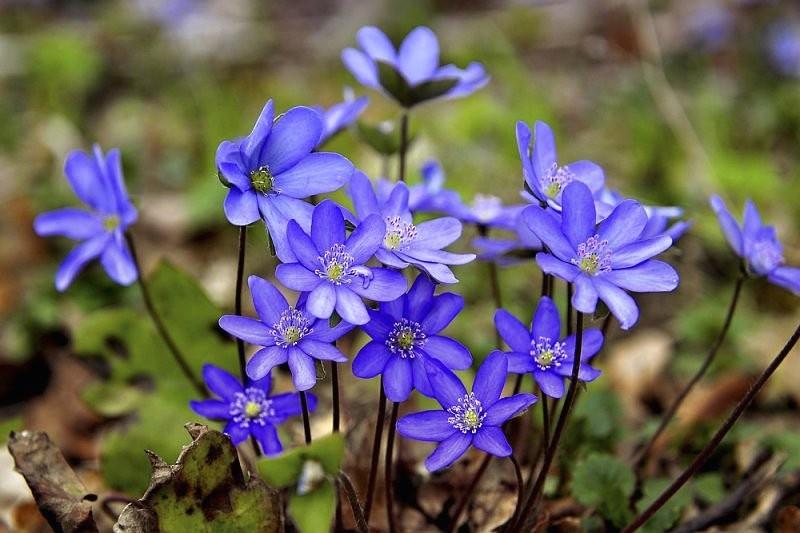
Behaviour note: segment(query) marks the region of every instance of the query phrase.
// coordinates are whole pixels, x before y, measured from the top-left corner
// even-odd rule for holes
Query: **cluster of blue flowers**
[[[220,143],[216,156],[217,173],[228,188],[223,210],[229,222],[240,227],[263,221],[279,261],[274,277],[284,288],[298,293],[293,305],[271,281],[251,275],[249,287],[257,318],[225,314],[218,324],[231,335],[259,348],[248,362],[246,384],[213,365],[204,369],[206,386],[219,397],[191,403],[197,414],[227,421],[224,431],[237,443],[253,435],[267,455],[282,451],[275,426],[302,411],[297,392],[271,395],[271,370],[287,363],[296,391],[309,391],[317,382],[317,362],[345,363],[349,359],[334,343],[358,327],[371,338],[351,361],[354,375],[365,380],[380,376],[387,399],[403,403],[413,391],[436,399],[442,409],[406,415],[396,423],[400,436],[439,443],[425,463],[432,472],[452,464],[471,446],[501,458],[513,453],[501,427],[538,400],[533,394],[516,393],[501,399],[508,373],[532,375],[542,395],[560,399],[576,365],[578,381],[592,381],[601,374],[588,363],[603,347],[603,334],[593,327],[565,335],[558,307],[547,294],[536,303],[530,327],[503,309],[496,310],[495,325],[508,349],[491,352],[478,369],[470,393],[456,373],[474,365],[468,347],[442,333],[465,306],[462,296],[436,289],[458,281],[451,267],[473,262],[477,255],[446,250],[461,237],[464,223],[477,228],[475,244],[481,259],[501,263],[534,259],[543,273],[572,286],[571,306],[584,315],[596,314],[601,301],[625,330],[637,324],[639,308],[631,293],[674,291],[680,280],[675,268],[655,257],[669,249],[689,227],[678,208],[645,206],[609,188],[601,165],[585,160],[562,164],[558,159],[553,131],[543,122],[516,124],[522,178],[519,204],[508,206],[495,196],[478,195],[469,203],[445,186],[444,170],[433,160],[422,166],[422,182],[412,186],[384,179],[372,180],[342,155],[320,150],[329,138],[355,122],[369,101],[351,96],[329,109],[295,106],[276,117],[273,101],[268,100],[249,135]],[[40,215],[34,223],[38,235],[62,235],[82,242],[66,257],[56,276],[56,288],[64,291],[84,265],[97,257],[112,279],[127,286],[139,276],[125,237],[138,215],[125,190],[118,150],[103,153],[96,147],[93,156],[76,150],[66,158],[65,173],[76,195],[89,210],[66,208]],[[358,32],[359,49],[345,49],[341,59],[359,83],[391,97],[406,112],[433,99],[464,97],[486,84],[489,77],[477,62],[464,69],[439,63],[439,45],[430,28],[416,28],[397,49],[379,29],[367,26]],[[800,294],[800,269],[787,267],[773,227],[763,225],[752,202],[746,204],[743,227],[738,225],[718,197],[710,201],[728,241],[749,273]],[[344,188],[352,201],[352,210],[327,199],[317,203],[314,197]],[[307,408],[313,410],[317,399],[309,394]],[[417,222],[420,214],[442,216]]]

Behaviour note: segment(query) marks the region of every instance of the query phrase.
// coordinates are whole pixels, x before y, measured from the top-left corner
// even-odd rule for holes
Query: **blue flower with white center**
[[[545,296],[540,299],[530,328],[525,327],[519,320],[504,309],[499,309],[495,315],[495,325],[502,338],[511,349],[507,354],[509,363],[509,372],[520,374],[531,373],[543,393],[554,398],[561,398],[564,392],[564,378],[571,376],[576,344],[576,334],[563,338],[561,334],[561,321],[558,309],[552,299]],[[581,361],[578,379],[582,381],[593,381],[602,373],[585,363],[598,353],[603,343],[603,335],[598,329],[587,329],[583,331]]]
[[[361,49],[347,48],[342,53],[342,60],[349,71],[363,85],[386,93],[404,107],[410,107],[435,98],[455,98],[465,96],[481,88],[490,80],[481,64],[473,62],[464,70],[451,64],[439,66],[439,42],[433,31],[426,27],[417,27],[409,33],[397,49],[381,30],[372,26],[365,26],[358,31],[357,40]]]
[[[381,302],[395,299],[405,292],[407,285],[401,272],[385,268],[365,266],[367,262],[373,257],[385,235],[385,225],[379,216],[366,217],[347,238],[342,209],[330,200],[325,200],[315,208],[312,219],[310,235],[303,231],[295,221],[290,221],[287,233],[297,262],[278,265],[275,276],[287,287],[293,290],[308,293],[306,309],[317,318],[327,319],[336,311],[343,320],[351,324],[360,325],[370,321],[362,298]]]
[[[373,339],[363,347],[353,360],[353,374],[360,378],[369,379],[382,374],[385,394],[393,402],[405,401],[413,389],[431,397],[433,393],[425,368],[425,360],[433,358],[452,370],[464,370],[472,364],[472,358],[467,348],[453,339],[440,334],[452,321],[463,308],[464,302],[462,297],[452,293],[443,293],[434,297],[435,285],[422,273],[416,279],[409,291],[394,301],[382,303],[377,311],[369,310],[370,321],[361,328]]]
[[[743,218],[743,224],[740,226],[728,210],[723,201],[717,196],[713,196],[710,202],[728,242],[736,255],[743,259],[749,274],[759,277],[765,277],[770,282],[786,289],[800,296],[800,268],[786,266],[783,254],[783,248],[778,238],[774,227],[763,225],[757,208],[751,200],[746,200]]]
[[[345,97],[344,101],[333,105],[326,109],[319,106],[314,108],[320,115],[323,125],[323,130],[316,148],[322,147],[329,139],[355,122],[367,107],[369,101],[368,97],[364,96],[355,98],[352,91],[348,88],[345,92]]]
[[[326,320],[321,320],[311,315],[303,305],[290,306],[283,295],[269,282],[257,276],[250,276],[248,282],[258,319],[234,315],[225,315],[218,320],[221,328],[235,337],[262,348],[256,352],[247,364],[247,375],[254,380],[262,379],[277,365],[288,363],[295,387],[302,392],[312,388],[316,382],[315,360],[327,360],[346,363],[347,359],[332,343],[352,329],[353,325],[343,322],[331,328]]]
[[[554,275],[574,284],[573,307],[583,313],[594,313],[599,298],[605,303],[624,329],[628,329],[636,323],[639,313],[636,303],[626,292],[667,292],[675,289],[680,281],[677,272],[668,264],[651,258],[670,247],[673,239],[666,235],[643,239],[642,234],[648,220],[646,210],[637,202],[628,199],[616,206],[606,219],[597,224],[595,201],[589,188],[578,181],[571,183],[563,190],[561,220],[552,214],[552,210],[533,205],[525,209],[521,216],[524,222],[542,241],[547,251],[537,254],[536,261],[545,273]]]
[[[389,193],[378,195],[368,177],[361,172],[355,172],[350,184],[350,193],[353,200],[357,218],[364,220],[369,216],[378,215],[385,221],[385,233],[382,244],[375,254],[376,258],[386,266],[402,269],[412,264],[440,283],[454,283],[458,281],[448,266],[465,264],[475,259],[475,254],[458,254],[442,250],[460,238],[462,228],[461,222],[452,217],[445,217],[414,224],[408,207],[409,191],[404,183],[394,184]]]
[[[323,132],[323,123],[318,113],[309,107],[293,107],[275,120],[273,103],[270,99],[263,109],[251,133],[245,138],[222,142],[217,149],[216,164],[220,175],[230,186],[224,205],[225,215],[232,224],[244,226],[263,219],[267,227],[277,255],[281,261],[287,262],[296,260],[286,239],[287,223],[293,219],[305,230],[309,230],[313,205],[304,200],[309,196],[331,192],[346,184],[353,173],[353,165],[340,154],[314,151],[318,145]]]
[[[586,184],[594,196],[602,190],[605,178],[602,168],[594,162],[583,160],[564,165],[559,165],[554,136],[551,128],[545,122],[537,121],[534,125],[535,132],[533,136],[529,126],[520,120],[516,127],[517,143],[523,170],[523,178],[533,197],[526,195],[532,203],[543,203],[560,211],[562,193],[566,186],[575,181]]]
[[[110,278],[122,285],[129,285],[137,280],[138,273],[125,239],[125,230],[137,220],[137,211],[128,197],[122,173],[120,150],[112,149],[105,156],[100,147],[95,144],[93,155],[77,150],[70,152],[66,159],[64,172],[76,196],[88,206],[89,210],[74,208],[63,208],[38,215],[34,221],[34,230],[40,236],[64,236],[82,242],[69,253],[60,266],[55,277],[55,284],[58,291],[64,291],[88,262],[98,258]]]
[[[538,400],[533,394],[523,393],[500,399],[508,371],[508,361],[505,354],[496,351],[488,356],[478,370],[473,385],[472,392],[467,392],[460,379],[440,362],[432,359],[426,360],[426,368],[435,399],[440,403],[442,409],[425,411],[404,416],[397,422],[397,431],[403,437],[416,440],[440,443],[425,461],[426,469],[434,472],[450,466],[472,446],[497,457],[508,457],[513,451],[503,432],[502,426],[507,420],[520,414]]]
[[[302,415],[300,399],[298,393],[287,393],[271,395],[272,378],[269,373],[257,380],[251,380],[243,387],[238,379],[223,369],[207,363],[203,368],[203,377],[207,387],[220,399],[210,399],[190,402],[190,407],[200,415],[213,420],[227,420],[223,432],[230,437],[234,445],[238,445],[250,436],[256,438],[266,456],[280,453],[283,448],[279,439],[276,426],[282,424],[290,417]],[[307,397],[310,412],[316,408],[316,397],[309,393]]]

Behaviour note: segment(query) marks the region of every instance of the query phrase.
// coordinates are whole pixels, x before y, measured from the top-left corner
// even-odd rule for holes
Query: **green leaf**
[[[310,445],[291,449],[276,457],[268,457],[261,459],[258,463],[259,474],[272,486],[279,487],[292,487],[297,485],[303,471],[304,465],[308,460],[317,461],[327,475],[334,476],[338,473],[344,454],[344,439],[340,433],[334,433],[315,440]]]
[[[411,88],[411,98],[412,104],[418,104],[428,100],[436,98],[443,95],[453,88],[460,80],[456,78],[446,78],[444,79],[432,80],[421,84]]]
[[[186,424],[194,441],[183,449],[175,465],[168,465],[152,452],[150,458],[153,472],[150,484],[142,499],[124,508],[114,530],[147,531],[237,532],[246,531],[271,533],[279,531],[281,526],[280,495],[254,476],[245,482],[236,451],[229,438],[223,434],[195,424]]]
[[[322,532],[331,530],[331,524],[335,510],[336,500],[334,485],[330,480],[326,480],[312,491],[302,495],[292,494],[288,507],[288,512],[300,531],[310,533]]]
[[[109,383],[93,383],[89,385],[81,391],[81,398],[97,413],[106,417],[113,418],[121,416],[134,410],[142,401],[145,392],[135,387]]]
[[[394,127],[384,131],[381,125],[372,125],[362,121],[357,121],[357,131],[360,139],[366,143],[374,150],[380,154],[386,156],[390,156],[395,154],[399,151],[400,145],[398,132]]]
[[[376,61],[378,72],[379,81],[382,87],[400,104],[405,107],[410,107],[415,103],[411,93],[411,88],[405,79],[396,69],[393,65],[382,61]]]
[[[617,526],[622,526],[632,517],[628,505],[629,498],[635,486],[635,477],[630,468],[622,461],[610,455],[597,453],[589,456],[577,465],[574,472],[572,482],[572,492],[576,499],[583,505],[597,508],[601,515],[608,519]]]
[[[680,517],[685,507],[690,503],[691,497],[693,491],[688,487],[684,487],[669,499],[643,526],[640,530],[644,533],[658,533],[670,530]],[[637,510],[640,512],[647,508],[669,485],[673,481],[669,479],[650,479],[645,482],[643,489],[643,496],[637,504]]]

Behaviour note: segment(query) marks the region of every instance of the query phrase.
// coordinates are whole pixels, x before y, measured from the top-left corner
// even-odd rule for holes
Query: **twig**
[[[343,471],[339,471],[338,478],[350,504],[356,524],[357,530],[361,533],[367,533],[368,527],[363,511],[359,502],[357,494],[352,482],[348,476]]]

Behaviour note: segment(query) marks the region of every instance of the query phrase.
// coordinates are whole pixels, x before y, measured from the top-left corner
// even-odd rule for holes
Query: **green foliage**
[[[107,434],[102,443],[101,458],[105,479],[112,488],[134,494],[141,493],[147,485],[147,462],[141,451],[147,449],[166,456],[177,455],[184,437],[183,424],[198,417],[188,408],[188,402],[197,397],[197,393],[183,375],[146,314],[133,308],[100,310],[86,317],[75,331],[75,349],[80,355],[101,357],[109,366],[110,376],[108,381],[90,386],[82,394],[88,405],[99,414],[113,417],[130,415],[126,421]],[[166,325],[195,374],[199,376],[203,364],[209,362],[232,371],[236,369],[236,358],[233,344],[225,340],[218,332],[216,322],[221,314],[190,275],[163,261],[151,275],[148,281],[154,302]],[[143,389],[134,384],[142,381],[150,384]]]
[[[658,533],[669,530],[680,517],[684,509],[690,502],[692,495],[691,484],[684,487],[680,490],[657,511],[643,526],[640,531],[647,533]],[[641,512],[647,507],[668,487],[672,480],[668,479],[649,479],[644,482],[643,491],[643,496],[637,504],[637,511]]]
[[[623,526],[631,517],[631,513],[627,503],[635,485],[635,477],[629,466],[622,461],[610,455],[597,453],[589,456],[577,465],[573,474],[572,487],[572,492],[576,499],[583,505],[597,508],[600,514],[617,526]]]

